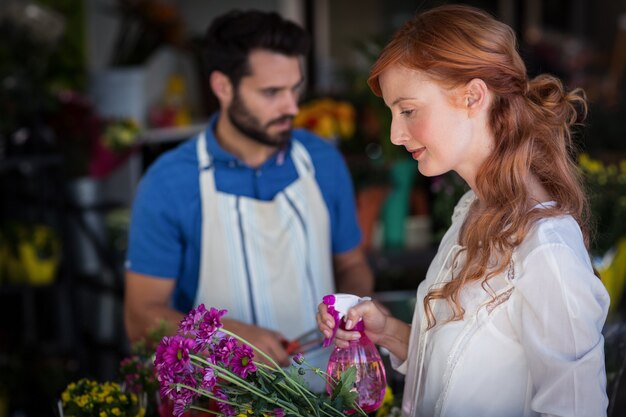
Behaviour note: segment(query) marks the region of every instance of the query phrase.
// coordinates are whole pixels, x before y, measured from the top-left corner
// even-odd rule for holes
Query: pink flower
[[[228,396],[225,394],[223,390],[216,388],[213,392],[214,396],[218,399],[217,404],[219,410],[223,415],[228,417],[233,416],[237,414],[237,412],[234,407],[224,402],[229,400]]]
[[[226,363],[230,362],[230,356],[232,352],[236,349],[237,345],[237,341],[235,338],[228,336],[224,336],[215,347],[213,351],[216,361],[220,361]]]
[[[246,345],[241,345],[234,351],[233,356],[230,362],[231,370],[242,378],[246,378],[249,372],[256,372],[256,366],[252,359],[254,355],[252,348]]]
[[[180,321],[178,333],[181,335],[188,335],[195,336],[196,330],[198,326],[201,322],[206,312],[205,304],[201,304],[195,309],[193,309]]]
[[[164,337],[157,348],[155,358],[155,364],[158,369],[165,367],[175,374],[181,372],[189,367],[189,355],[194,346],[194,341],[178,335],[171,337]]]
[[[197,342],[196,346],[210,344],[213,336],[217,330],[223,326],[221,322],[221,317],[228,312],[225,309],[219,310],[212,307],[208,312],[204,314],[203,319],[199,324],[196,335]]]

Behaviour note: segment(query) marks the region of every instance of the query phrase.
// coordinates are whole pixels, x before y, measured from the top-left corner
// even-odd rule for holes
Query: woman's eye
[[[408,110],[403,110],[399,113],[404,116],[408,116],[412,114],[413,112],[413,110],[411,109],[406,109]]]

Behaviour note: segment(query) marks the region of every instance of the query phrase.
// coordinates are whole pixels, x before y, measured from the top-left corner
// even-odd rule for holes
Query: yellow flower
[[[82,395],[75,400],[75,401],[78,406],[82,408],[89,402],[89,396],[85,395]]]
[[[121,415],[121,411],[118,407],[114,407],[111,411],[111,413],[115,416],[119,416]]]
[[[108,416],[106,412],[105,411],[101,411],[99,414],[99,417],[106,417]]]
[[[388,415],[390,411],[393,404],[394,398],[391,388],[387,384],[386,388],[382,403],[380,407],[376,412],[375,417],[384,417]]]
[[[298,114],[294,120],[294,126],[307,129],[320,136],[327,139],[335,139],[339,138],[348,139],[354,134],[355,128],[355,109],[349,102],[343,101],[337,101],[327,98],[321,98],[302,105]]]

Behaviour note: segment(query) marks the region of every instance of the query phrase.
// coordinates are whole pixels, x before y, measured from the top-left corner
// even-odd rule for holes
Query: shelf
[[[206,126],[208,122],[201,122],[203,123],[198,123],[187,126],[179,127],[163,128],[149,129],[142,133],[138,141],[141,144],[145,145],[163,143],[179,141],[187,139],[202,131]]]

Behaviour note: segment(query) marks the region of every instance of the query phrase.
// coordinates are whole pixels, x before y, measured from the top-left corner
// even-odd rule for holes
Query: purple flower
[[[201,370],[202,376],[202,380],[200,384],[201,389],[208,391],[212,391],[217,383],[217,378],[213,368],[207,366]]]
[[[178,398],[174,401],[173,414],[174,416],[179,417],[183,416],[183,415],[187,409],[191,402],[191,401],[187,402],[184,398]]]
[[[174,403],[174,414],[180,417],[192,402],[199,394],[189,389],[179,385],[174,385],[174,389],[169,390],[169,398],[171,398]],[[197,388],[196,380],[192,374],[187,374],[180,377],[175,377],[176,384],[180,384],[195,388]]]
[[[216,388],[213,392],[214,396],[218,399],[217,401],[217,405],[220,412],[227,417],[236,415],[237,411],[234,407],[229,404],[225,403],[219,400],[228,401],[229,399],[225,393],[220,389]]]
[[[215,360],[220,361],[227,364],[230,360],[230,356],[232,352],[236,349],[237,345],[237,340],[234,338],[229,336],[225,336],[218,342],[217,346],[215,346],[213,351]]]
[[[164,369],[160,369],[157,375],[157,380],[159,381],[160,389],[160,396],[163,398],[171,398],[172,391],[176,391],[176,379],[173,373],[166,368],[162,368]]]
[[[206,312],[205,304],[200,304],[196,309],[192,309],[181,321],[179,325],[178,333],[181,335],[190,335],[195,336],[196,330],[198,326],[201,322]]]
[[[295,363],[299,365],[303,364],[304,360],[304,358],[303,354],[299,352],[295,356],[294,354],[293,358],[292,358]]]
[[[254,355],[253,351],[251,347],[246,345],[240,345],[234,352],[230,364],[231,370],[242,378],[246,378],[247,374],[250,372],[256,372],[256,366],[252,359]]]
[[[276,417],[284,417],[285,414],[283,409],[281,408],[275,408],[273,411],[273,415]]]
[[[189,356],[190,350],[193,350],[194,345],[194,341],[176,334],[174,337],[164,337],[157,348],[155,358],[155,365],[158,370],[165,368],[174,373],[177,373],[189,368],[190,364],[190,360]]]
[[[212,307],[204,316],[202,321],[199,324],[196,334],[196,346],[202,346],[206,344],[210,344],[212,341],[212,337],[217,330],[223,326],[221,322],[221,317],[226,314],[227,310],[219,310]]]

